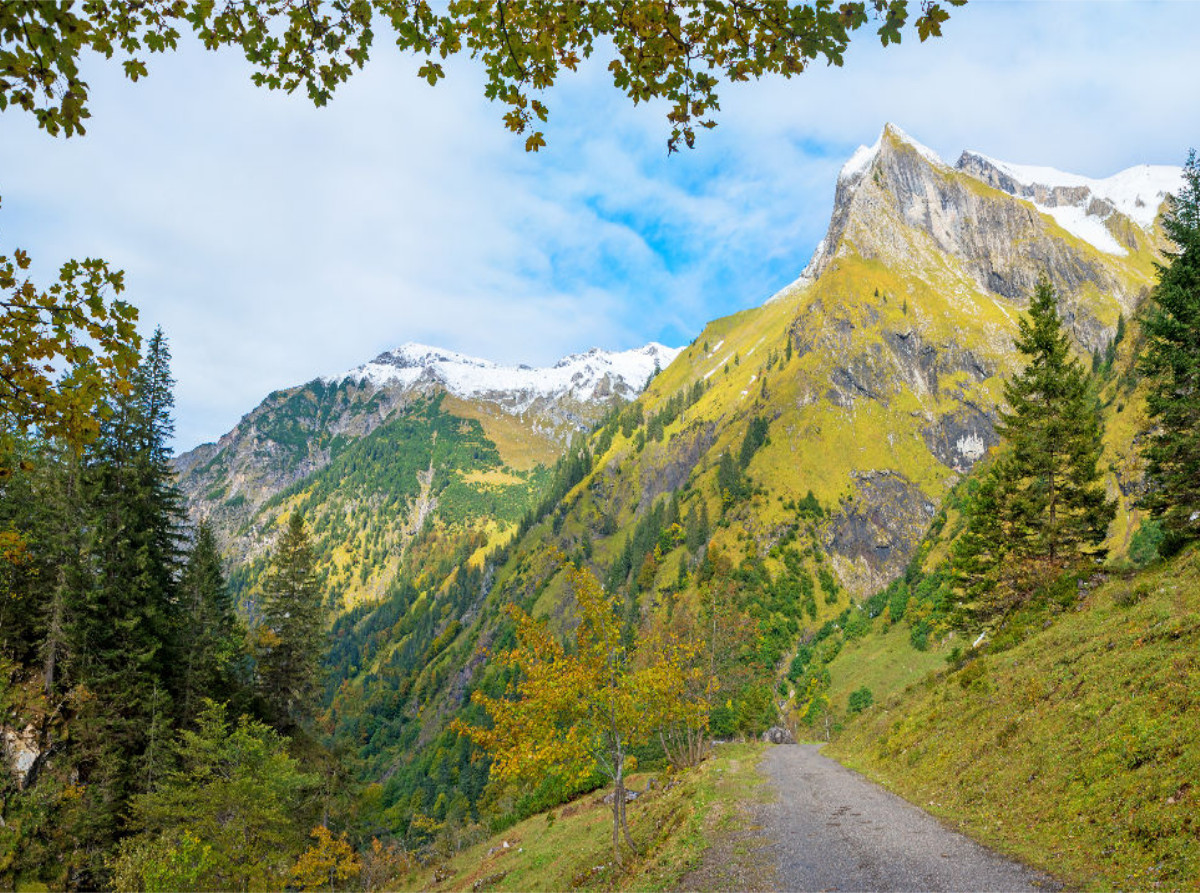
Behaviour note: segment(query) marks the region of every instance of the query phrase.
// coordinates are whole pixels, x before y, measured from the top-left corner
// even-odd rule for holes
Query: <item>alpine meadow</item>
[[[1193,146],[1200,99],[1178,88],[1193,75],[1200,11],[1187,4],[969,4],[964,0],[597,0],[387,0],[76,2],[0,4],[0,430],[0,890],[121,890],[1200,890],[1200,161]]]

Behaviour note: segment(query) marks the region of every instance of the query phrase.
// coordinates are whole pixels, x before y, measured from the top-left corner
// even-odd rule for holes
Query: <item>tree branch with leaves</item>
[[[666,720],[684,717],[702,723],[693,713],[707,715],[707,704],[687,695],[686,674],[679,669],[687,657],[665,639],[666,650],[657,661],[638,661],[622,635],[620,600],[604,591],[591,572],[571,566],[569,573],[579,621],[567,647],[552,634],[545,622],[535,620],[514,605],[509,612],[516,625],[517,646],[499,656],[501,664],[515,673],[506,696],[495,698],[477,690],[471,698],[491,716],[491,727],[470,726],[457,719],[453,726],[492,754],[491,778],[501,782],[535,779],[553,770],[570,783],[582,783],[598,771],[613,783],[613,852],[618,865],[621,861],[620,836],[637,853],[626,819],[626,775],[633,767],[631,749],[650,740]]]
[[[633,3],[622,0],[450,0],[444,5],[423,0],[223,0],[153,0],[109,3],[92,0],[83,4],[0,3],[0,109],[13,105],[35,115],[40,126],[52,134],[84,133],[89,88],[79,75],[79,56],[88,52],[119,60],[127,76],[136,81],[147,74],[146,55],[177,49],[181,32],[190,29],[209,50],[237,46],[254,68],[253,81],[260,86],[293,92],[301,88],[318,107],[369,60],[377,30],[388,29],[398,50],[424,58],[417,75],[434,84],[446,75],[442,62],[464,53],[484,63],[486,97],[508,106],[503,121],[534,152],[546,143],[543,132],[530,127],[548,119],[548,108],[537,96],[594,54],[606,53],[613,84],[636,104],[658,98],[668,101],[669,150],[695,145],[696,129],[715,127],[720,85],[773,75],[791,78],[819,60],[840,67],[853,34],[871,22],[882,46],[899,43],[910,24],[920,42],[939,35],[951,8],[967,0],[866,0],[791,2],[787,0],[643,0]]]

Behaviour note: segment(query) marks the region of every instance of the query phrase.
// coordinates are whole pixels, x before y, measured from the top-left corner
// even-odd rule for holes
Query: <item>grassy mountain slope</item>
[[[830,235],[806,278],[765,305],[711,323],[631,404],[608,418],[568,460],[521,534],[480,568],[451,568],[446,582],[395,594],[379,608],[348,616],[339,627],[332,711],[338,728],[368,756],[386,823],[399,834],[450,814],[453,800],[475,814],[485,778],[467,745],[444,730],[450,717],[461,714],[476,686],[498,694],[505,682],[489,669],[488,656],[510,640],[503,607],[514,602],[562,629],[572,621],[564,561],[586,565],[623,599],[629,628],[668,622],[703,624],[726,666],[712,720],[715,734],[754,734],[786,713],[818,718],[864,684],[838,670],[838,650],[881,661],[878,696],[937,665],[939,603],[945,591],[937,574],[922,573],[899,604],[888,593],[866,599],[907,568],[928,528],[954,528],[954,507],[938,507],[996,439],[993,426],[1003,378],[1018,364],[1012,346],[1018,318],[1039,272],[1050,274],[1081,352],[1102,349],[1151,281],[1155,237],[1131,224],[1124,232],[1126,255],[1106,254],[1071,234],[1029,203],[931,159],[890,129],[869,166],[840,184]],[[1112,432],[1112,490],[1131,495],[1137,487],[1131,425]],[[1129,382],[1114,373],[1106,401],[1135,403]],[[894,627],[884,643],[871,637],[874,622]],[[925,558],[945,544],[935,535],[925,547]],[[1118,538],[1128,541],[1127,505]]]
[[[1136,576],[1116,576],[1095,588],[1071,588],[1041,607],[1047,620],[1026,627],[1023,640],[1008,647],[985,647],[876,704],[835,741],[834,754],[980,839],[1090,889],[1197,889],[1200,876],[1200,817],[1196,788],[1200,759],[1200,551],[1193,551]]]

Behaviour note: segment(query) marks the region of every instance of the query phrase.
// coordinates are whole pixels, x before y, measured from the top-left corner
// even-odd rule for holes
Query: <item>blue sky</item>
[[[43,283],[68,256],[100,255],[127,271],[127,298],[140,308],[145,330],[161,323],[174,349],[179,449],[220,436],[271,390],[347,369],[410,339],[507,362],[541,364],[592,346],[622,349],[657,340],[674,346],[688,342],[711,319],[760,303],[799,274],[826,228],[838,169],[859,144],[870,144],[889,120],[952,161],[967,147],[1002,159],[1102,177],[1137,163],[1179,164],[1200,138],[1200,92],[1192,89],[1200,62],[1200,2],[1017,3],[976,1],[953,13],[941,40],[884,49],[863,32],[840,69],[817,67],[794,79],[725,86],[717,130],[701,134],[697,149],[667,157],[665,109],[660,103],[635,107],[610,86],[601,60],[550,90],[549,146],[532,156],[499,123],[503,110],[482,98],[482,75],[468,60],[451,60],[448,79],[433,89],[414,76],[417,65],[380,40],[371,63],[320,110],[303,99],[253,88],[246,65],[234,52],[206,53],[185,39],[181,52],[150,60],[150,77],[131,85],[113,64],[89,63],[93,117],[83,138],[51,139],[18,112],[0,113],[0,246],[30,250]]]

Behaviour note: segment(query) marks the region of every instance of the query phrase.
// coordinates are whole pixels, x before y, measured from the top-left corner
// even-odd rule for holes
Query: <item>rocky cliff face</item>
[[[1018,320],[1040,275],[1047,275],[1059,292],[1061,313],[1082,354],[1103,349],[1113,336],[1120,314],[1129,317],[1150,286],[1160,243],[1155,218],[1165,195],[1177,187],[1178,169],[1138,167],[1102,181],[1046,169],[1015,166],[968,151],[952,166],[890,124],[873,147],[859,149],[840,173],[828,232],[802,276],[765,306],[721,327],[724,353],[779,352],[789,344],[792,360],[782,370],[738,368],[735,378],[770,377],[770,396],[764,398],[742,384],[710,408],[723,427],[753,411],[772,414],[772,444],[755,463],[788,500],[809,487],[836,507],[823,539],[847,585],[861,593],[879,586],[902,569],[945,491],[998,441],[994,428],[1002,381],[1019,363],[1012,346]],[[698,363],[690,374],[712,374]]]
[[[949,271],[968,277],[970,287],[1024,307],[1039,275],[1047,274],[1061,294],[1061,310],[1081,346],[1091,351],[1104,346],[1118,312],[1131,313],[1146,285],[1146,258],[1157,250],[1153,223],[1166,193],[1177,189],[1178,171],[1173,168],[1135,168],[1102,182],[1042,168],[1021,168],[965,151],[954,168],[889,124],[874,147],[861,150],[840,174],[829,231],[800,283],[812,283],[838,258],[856,255],[951,285]]]

